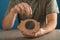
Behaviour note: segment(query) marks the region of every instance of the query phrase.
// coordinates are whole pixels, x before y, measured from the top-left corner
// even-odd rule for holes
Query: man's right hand
[[[20,3],[14,6],[11,10],[13,13],[20,13],[24,14],[24,13],[28,15],[29,16],[33,15],[32,14],[32,10],[31,6],[26,3],[22,3],[24,2]]]

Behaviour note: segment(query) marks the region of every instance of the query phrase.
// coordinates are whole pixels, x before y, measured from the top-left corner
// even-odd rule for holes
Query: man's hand
[[[45,30],[42,28],[41,27],[39,31],[35,33],[35,37],[37,37],[41,36],[45,34]]]
[[[34,33],[22,32],[23,35],[27,37],[33,37],[31,38],[39,37],[45,34],[45,30],[42,29],[44,28],[40,28],[40,30],[38,32]]]
[[[30,16],[32,15],[32,11],[31,6],[26,3],[22,3],[24,2],[20,3],[14,6],[11,10],[13,13],[17,13],[28,14],[26,15]]]
[[[39,30],[39,31],[35,33],[35,37],[39,37],[41,34],[41,30]]]

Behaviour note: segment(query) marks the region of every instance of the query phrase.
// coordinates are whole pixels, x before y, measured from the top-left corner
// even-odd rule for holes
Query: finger
[[[38,36],[38,32],[34,35],[37,36]]]
[[[29,15],[33,14],[32,13],[31,7],[26,3],[24,4],[26,4],[28,8],[28,13],[27,11],[28,15]]]
[[[29,7],[30,13],[31,14],[32,14],[32,10],[31,6],[26,3],[24,4],[27,4],[25,5]]]
[[[24,5],[26,13],[28,14],[26,15],[30,15],[30,8],[28,4],[26,3],[21,3]]]
[[[38,31],[35,35],[36,37],[39,36],[40,36],[40,31]]]
[[[21,4],[18,4],[18,5],[20,9],[20,13],[25,13],[24,8],[25,7]]]
[[[16,12],[20,12],[20,10],[18,6],[16,5],[14,8],[14,9]]]
[[[30,6],[29,11],[30,9],[29,16],[32,17],[32,8]]]

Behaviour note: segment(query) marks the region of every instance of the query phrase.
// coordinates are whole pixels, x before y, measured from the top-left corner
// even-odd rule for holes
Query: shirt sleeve
[[[52,13],[59,13],[59,8],[58,7],[57,0],[49,0],[51,1],[47,1],[46,10],[46,12],[47,14]]]
[[[20,2],[16,0],[10,0],[8,6],[7,10],[6,11],[5,16],[9,13],[12,8],[18,3]]]

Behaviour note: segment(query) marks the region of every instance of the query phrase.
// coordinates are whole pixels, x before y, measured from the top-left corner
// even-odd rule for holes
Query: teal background
[[[9,0],[0,0],[0,31],[2,28],[2,22],[6,11],[8,6]],[[57,29],[60,29],[60,13],[58,16],[58,20]],[[18,25],[18,21],[17,20],[19,19],[16,19],[14,27],[11,29],[16,29],[17,25]],[[59,8],[60,10],[60,0],[57,0]]]

